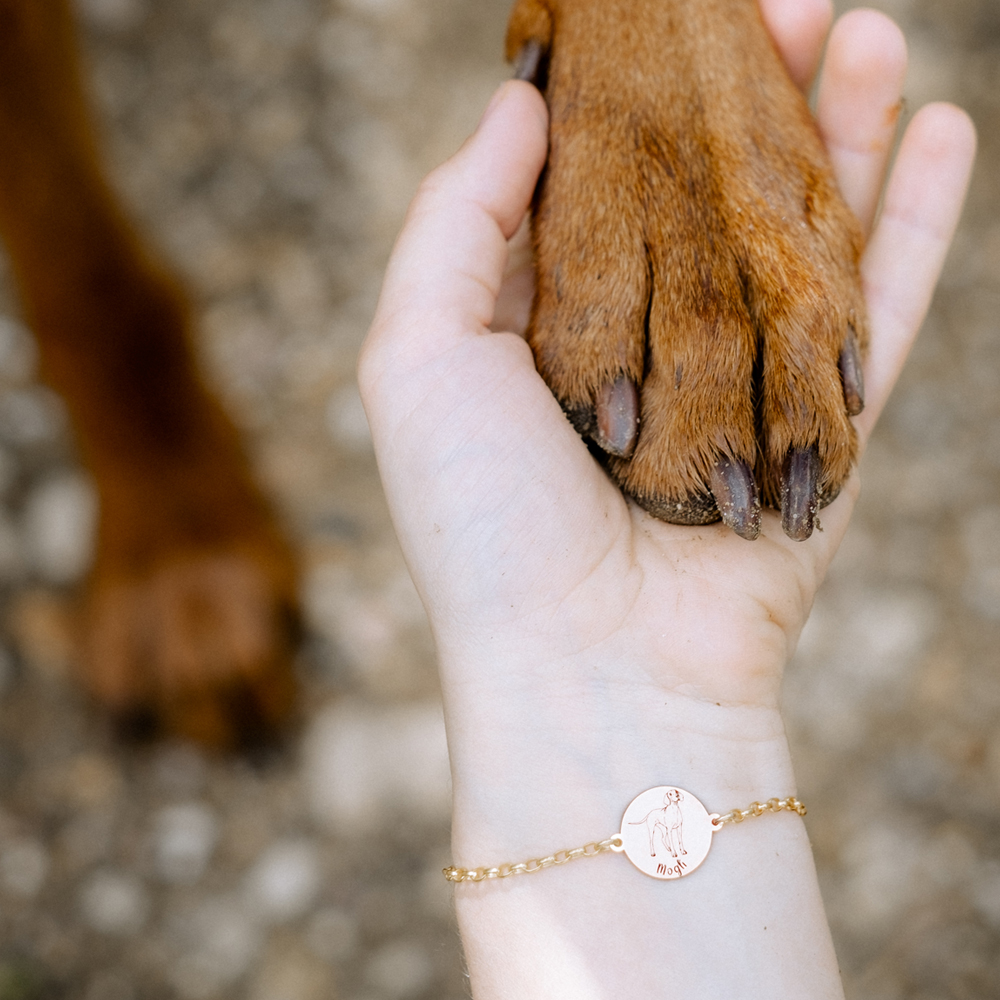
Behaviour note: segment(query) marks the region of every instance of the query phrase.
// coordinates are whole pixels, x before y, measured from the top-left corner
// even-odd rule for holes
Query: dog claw
[[[807,540],[814,530],[816,512],[819,506],[818,488],[820,468],[818,453],[815,447],[803,448],[792,448],[786,458],[782,475],[781,497],[782,526],[786,535],[795,540]]]
[[[596,443],[606,452],[619,458],[629,458],[634,450],[638,434],[639,416],[638,394],[634,382],[623,376],[610,383],[605,384],[598,393],[596,408],[596,429],[593,436]]]
[[[752,471],[744,462],[721,456],[712,468],[710,474],[710,486],[723,522],[739,536],[748,540],[756,540],[760,531],[760,503],[756,484]]]
[[[862,364],[858,344],[853,329],[851,329],[839,359],[839,366],[843,383],[844,396],[848,415],[855,416],[861,413],[864,407],[864,386]]]
[[[525,81],[531,83],[539,89],[544,89],[544,68],[546,52],[541,42],[535,39],[530,39],[523,45],[514,61],[514,79]]]

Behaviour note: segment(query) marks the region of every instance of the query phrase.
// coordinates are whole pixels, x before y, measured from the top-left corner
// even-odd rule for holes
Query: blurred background
[[[0,259],[0,870],[0,1000],[213,1000],[458,1000],[468,995],[443,867],[449,861],[447,764],[430,636],[387,518],[354,376],[356,353],[374,308],[386,255],[420,176],[458,147],[507,70],[499,59],[509,0],[77,0],[111,171],[126,202],[191,286],[201,309],[203,362],[243,429],[259,474],[304,550],[308,638],[301,657],[307,721],[287,752],[264,765],[209,757],[187,744],[121,748],[69,679],[71,590],[88,566],[95,509],[91,487],[78,466],[61,402],[35,380],[35,354]],[[884,1000],[996,997],[1000,973],[1000,211],[1000,8],[994,0],[882,0],[912,44],[908,112],[933,99],[957,100],[976,117],[983,145],[969,207],[923,336],[864,462],[864,497],[788,676],[786,699],[799,779],[849,997]]]

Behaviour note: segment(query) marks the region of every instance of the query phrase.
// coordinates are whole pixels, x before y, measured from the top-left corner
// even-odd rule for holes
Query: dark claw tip
[[[746,463],[722,455],[710,471],[710,487],[723,522],[739,536],[748,540],[754,540],[759,536],[761,515],[757,488],[752,471]]]
[[[850,329],[847,340],[839,358],[839,367],[841,375],[845,402],[848,415],[855,416],[862,412],[864,405],[864,386],[862,365],[859,348],[854,331]]]
[[[786,458],[782,472],[781,497],[782,526],[786,535],[795,540],[807,540],[811,535],[815,526],[816,514],[819,506],[818,491],[820,464],[816,447],[800,449],[791,449]]]
[[[529,39],[521,48],[514,61],[514,79],[521,80],[531,83],[540,89],[544,86],[543,78],[546,52],[541,43],[535,39]]]
[[[638,436],[639,416],[638,394],[634,383],[624,375],[612,382],[605,384],[598,392],[596,404],[596,429],[593,435],[595,442],[606,452],[621,458],[628,458],[633,453]]]

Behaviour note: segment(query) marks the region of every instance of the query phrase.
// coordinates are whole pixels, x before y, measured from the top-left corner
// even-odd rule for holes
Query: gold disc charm
[[[643,792],[632,801],[624,813],[619,838],[621,842],[611,849],[624,853],[639,870],[654,878],[668,880],[680,878],[691,873],[703,862],[709,851],[715,827],[712,817],[701,802],[689,792],[672,786],[659,786]]]

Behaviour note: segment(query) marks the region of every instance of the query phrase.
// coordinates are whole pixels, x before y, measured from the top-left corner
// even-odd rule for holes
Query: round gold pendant
[[[654,878],[668,880],[680,878],[691,873],[703,862],[709,851],[715,829],[712,818],[702,803],[690,792],[671,786],[661,786],[644,791],[631,802],[623,816],[620,834],[621,846],[614,849],[623,852],[640,871]]]

